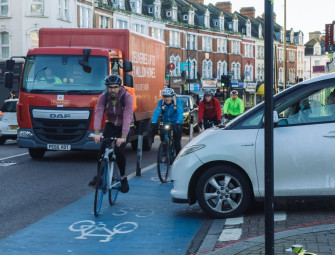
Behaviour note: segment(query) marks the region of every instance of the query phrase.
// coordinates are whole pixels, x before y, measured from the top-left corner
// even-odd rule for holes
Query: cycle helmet
[[[230,93],[230,95],[238,95],[238,92],[236,90],[232,90]]]
[[[204,96],[208,95],[213,96],[214,96],[214,92],[210,89],[205,89],[204,92]]]
[[[122,83],[121,77],[118,75],[113,74],[108,76],[105,79],[105,85],[107,86],[111,84],[116,84],[121,85]]]
[[[164,88],[162,92],[162,96],[165,97],[173,97],[175,94],[173,89],[171,88]]]

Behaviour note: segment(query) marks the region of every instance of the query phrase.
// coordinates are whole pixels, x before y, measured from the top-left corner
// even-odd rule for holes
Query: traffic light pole
[[[265,218],[264,216],[265,224],[265,254],[270,255],[274,255],[274,160],[273,137],[273,111],[274,107],[273,100],[273,0],[265,0],[265,36],[264,40],[265,50],[265,92],[264,115],[264,170],[265,192],[264,210]]]

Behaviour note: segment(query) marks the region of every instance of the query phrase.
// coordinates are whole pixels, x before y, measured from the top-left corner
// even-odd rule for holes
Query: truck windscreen
[[[108,73],[108,61],[107,57],[101,56],[89,56],[88,63],[91,68],[91,72],[85,72],[82,66],[78,64],[78,60],[82,59],[84,56],[74,55],[31,55],[27,57],[25,65],[21,90],[30,93],[55,94],[99,94],[106,90],[105,89],[104,80]]]

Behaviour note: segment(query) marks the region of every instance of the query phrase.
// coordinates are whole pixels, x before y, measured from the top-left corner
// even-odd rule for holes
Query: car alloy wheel
[[[251,189],[246,177],[238,169],[231,166],[222,165],[210,167],[200,178],[197,187],[197,198],[200,206],[207,215],[214,218],[220,218],[235,217],[243,213],[250,203],[251,195]]]

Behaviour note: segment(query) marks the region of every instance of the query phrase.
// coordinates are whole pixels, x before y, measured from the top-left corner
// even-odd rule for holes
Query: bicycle
[[[113,171],[115,170],[114,166],[116,161],[115,147],[116,139],[118,138],[104,138],[100,140],[106,143],[106,147],[104,155],[99,159],[99,166],[98,170],[96,186],[94,204],[94,212],[95,216],[98,216],[100,212],[104,195],[109,191],[109,202],[111,206],[115,204],[118,194],[118,192],[121,186],[120,179],[120,175],[118,171]]]
[[[214,121],[207,119],[203,121],[204,127],[205,130],[209,128],[212,128],[214,125]]]
[[[160,144],[158,151],[157,160],[157,168],[159,180],[163,183],[166,183],[168,178],[169,172],[170,167],[172,163],[176,156],[176,152],[174,147],[173,132],[173,127],[170,125],[163,124],[160,128],[160,132],[165,132],[164,139]]]

